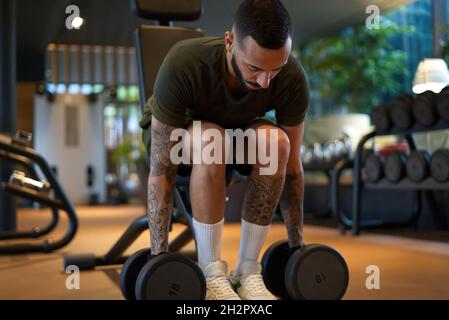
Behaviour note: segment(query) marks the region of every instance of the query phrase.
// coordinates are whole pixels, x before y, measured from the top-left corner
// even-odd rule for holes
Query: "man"
[[[208,37],[181,41],[171,49],[160,68],[154,87],[154,94],[148,101],[141,123],[144,133],[144,139],[150,155],[150,174],[148,184],[148,198],[152,255],[168,252],[168,229],[172,211],[173,193],[177,167],[170,158],[170,149],[178,142],[170,141],[170,134],[177,128],[185,128],[192,134],[192,120],[201,120],[201,130],[215,129],[224,134],[226,128],[259,129],[277,129],[277,171],[270,175],[260,175],[260,169],[265,166],[258,159],[252,168],[242,208],[242,232],[237,264],[228,279],[226,262],[220,260],[221,240],[223,231],[225,200],[225,162],[210,164],[201,163],[193,164],[190,182],[190,194],[192,206],[194,231],[197,244],[199,264],[206,276],[207,288],[207,299],[276,299],[264,286],[258,259],[270,227],[272,215],[279,202],[287,230],[290,246],[302,245],[303,201],[303,170],[300,158],[300,148],[303,137],[303,125],[309,101],[307,77],[301,65],[291,56],[292,42],[292,29],[289,15],[280,0],[243,0],[236,13],[232,31],[225,32],[224,39]],[[260,118],[268,111],[274,109],[276,114],[276,125]],[[194,141],[190,147],[199,152],[207,143],[203,141]],[[258,143],[271,144],[267,135],[257,135]]]

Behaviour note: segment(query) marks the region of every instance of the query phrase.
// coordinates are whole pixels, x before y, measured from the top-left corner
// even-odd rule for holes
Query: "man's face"
[[[280,71],[287,62],[291,52],[291,37],[287,40],[282,48],[274,50],[260,47],[252,37],[248,36],[243,40],[241,47],[231,32],[231,38],[226,40],[228,44],[230,40],[232,45],[228,46],[229,51],[232,55],[231,64],[235,75],[243,87],[248,90],[252,90],[267,89],[271,81]]]

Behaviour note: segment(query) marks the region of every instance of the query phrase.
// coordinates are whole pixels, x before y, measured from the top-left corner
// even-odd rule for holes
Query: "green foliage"
[[[401,77],[407,75],[408,71],[405,64],[406,54],[400,50],[394,50],[388,40],[400,32],[409,32],[413,30],[409,27],[405,28],[400,26],[388,19],[382,17],[380,29],[367,29],[365,25],[349,28],[340,34],[312,39],[303,45],[299,52],[301,61],[308,73],[311,89],[316,91],[321,99],[335,106],[345,106],[352,112],[370,113],[371,107],[381,102],[382,96],[387,95],[394,95],[401,91]]]
[[[121,145],[115,149],[112,155],[112,159],[115,164],[123,163],[132,164],[130,163],[145,161],[145,148],[143,144],[138,137],[133,139],[129,134],[123,141]]]

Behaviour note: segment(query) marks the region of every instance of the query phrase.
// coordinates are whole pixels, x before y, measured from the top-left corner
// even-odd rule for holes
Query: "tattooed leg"
[[[270,224],[274,213],[281,195],[285,179],[285,170],[287,161],[289,154],[289,143],[288,139],[283,131],[279,129],[278,132],[278,171],[272,175],[260,175],[260,164],[258,163],[254,166],[245,195],[242,214],[242,218],[247,221],[259,225],[266,226]],[[273,126],[263,125],[257,128],[270,129],[277,128]],[[268,139],[263,139],[263,143],[267,143],[267,150],[269,150]]]
[[[249,183],[245,194],[242,214],[242,218],[247,221],[259,225],[266,226],[271,223],[272,216],[277,206],[284,182],[284,174],[271,175],[259,175],[258,168],[254,168],[249,180]]]

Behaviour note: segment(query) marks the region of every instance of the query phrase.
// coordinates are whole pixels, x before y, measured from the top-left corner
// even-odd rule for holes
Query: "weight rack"
[[[438,209],[434,195],[429,191],[442,190],[449,190],[449,182],[442,183],[435,181],[431,176],[419,183],[412,182],[409,178],[405,177],[397,183],[392,183],[383,178],[379,182],[375,183],[367,182],[362,179],[363,152],[365,144],[371,139],[377,136],[398,135],[402,135],[408,143],[411,152],[417,149],[412,134],[428,132],[440,130],[449,129],[449,124],[445,119],[440,119],[432,126],[428,128],[416,122],[409,130],[401,130],[395,127],[385,131],[375,130],[362,137],[357,146],[353,161],[349,160],[343,160],[337,164],[332,181],[334,193],[332,201],[333,210],[340,222],[340,229],[343,233],[346,229],[351,229],[353,235],[359,235],[362,228],[390,227],[395,227],[415,224],[421,213],[423,200],[427,199],[433,215],[433,219],[442,225],[447,225],[444,216],[438,213]],[[362,194],[364,190],[409,190],[417,192],[416,210],[413,212],[408,220],[404,222],[391,223],[385,222],[379,219],[362,219],[361,209],[363,200]],[[341,175],[344,170],[349,168],[353,168],[353,186],[352,209],[352,219],[349,218],[340,210],[338,197],[339,193],[338,188]]]

